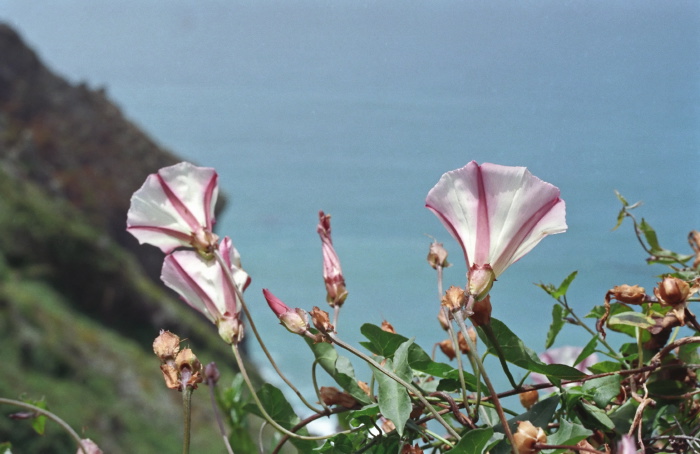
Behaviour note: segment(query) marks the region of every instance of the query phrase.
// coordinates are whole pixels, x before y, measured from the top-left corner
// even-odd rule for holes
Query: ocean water
[[[569,302],[581,316],[602,300],[607,290],[618,283],[641,284],[651,291],[663,267],[649,267],[628,223],[613,233],[617,209],[616,188],[631,201],[644,201],[638,212],[656,228],[663,246],[689,253],[685,235],[700,226],[700,2],[586,1],[467,2],[278,0],[274,1],[154,1],[58,0],[48,3],[6,0],[0,3],[0,19],[13,25],[53,69],[70,80],[104,88],[125,113],[158,141],[186,159],[217,169],[230,206],[217,222],[220,234],[231,235],[254,282],[246,296],[257,323],[282,368],[308,392],[311,355],[301,340],[283,330],[266,306],[259,289],[268,288],[290,306],[325,308],[319,239],[315,231],[319,209],[331,213],[335,246],[340,255],[350,294],[338,323],[340,336],[356,344],[361,324],[389,320],[401,334],[415,338],[427,351],[444,336],[436,320],[438,305],[434,271],[425,262],[431,235],[444,242],[454,265],[446,271],[445,286],[466,284],[461,250],[424,205],[425,196],[443,173],[472,161],[526,166],[537,176],[558,186],[567,205],[568,232],[549,237],[501,276],[492,293],[494,316],[504,321],[536,351],[543,347],[553,301],[532,283],[558,283],[574,270],[580,271],[569,293]],[[568,328],[556,345],[586,342],[582,333]],[[264,363],[255,346],[251,351]]]

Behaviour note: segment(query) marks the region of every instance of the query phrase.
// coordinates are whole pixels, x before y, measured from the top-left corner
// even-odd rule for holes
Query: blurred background
[[[325,306],[320,245],[315,229],[319,209],[332,215],[333,235],[350,293],[340,317],[339,336],[358,343],[360,325],[388,320],[403,336],[414,337],[427,350],[445,337],[436,320],[438,308],[435,275],[425,260],[431,235],[445,243],[454,266],[446,271],[445,286],[466,284],[461,249],[424,205],[425,196],[442,174],[472,161],[527,166],[534,175],[559,187],[567,206],[568,232],[544,239],[538,247],[502,275],[492,291],[493,316],[504,321],[535,351],[543,348],[553,301],[533,283],[560,283],[572,270],[580,271],[569,292],[569,301],[580,316],[602,302],[607,289],[619,284],[639,284],[651,290],[663,268],[647,266],[629,222],[612,232],[620,205],[613,190],[644,204],[637,211],[656,229],[663,247],[690,254],[686,234],[700,225],[700,3],[693,1],[523,1],[272,1],[146,1],[58,0],[51,3],[7,0],[0,3],[0,19],[18,31],[49,68],[72,83],[103,91],[129,118],[159,144],[185,160],[216,168],[229,203],[217,222],[218,234],[231,236],[253,281],[246,298],[271,350],[294,381],[310,392],[311,355],[303,343],[280,327],[263,300],[260,288],[268,288],[291,307]],[[584,333],[569,329],[556,345],[586,342]],[[254,342],[248,342],[254,360],[267,370]]]

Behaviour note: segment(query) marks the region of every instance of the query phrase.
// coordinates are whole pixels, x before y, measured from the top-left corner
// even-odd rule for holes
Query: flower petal
[[[218,194],[217,175],[214,169],[198,167],[186,162],[160,169],[156,174],[149,175],[141,188],[133,194],[127,218],[127,230],[131,233],[142,243],[148,243],[156,246],[167,253],[180,246],[189,246],[192,234],[200,230],[212,232],[214,220],[214,207]]]
[[[463,168],[445,173],[427,196],[426,206],[437,215],[442,223],[463,248],[468,268],[473,264],[480,265],[490,264],[497,276],[528,252],[547,235],[566,231],[565,204],[559,197],[559,189],[535,177],[525,167],[512,167],[486,163],[480,166],[474,160]]]
[[[208,317],[213,323],[217,322],[225,311],[225,297],[223,293],[224,281],[220,265],[214,260],[205,260],[197,252],[190,250],[178,250],[165,257],[160,279],[170,288],[179,294],[185,302]]]

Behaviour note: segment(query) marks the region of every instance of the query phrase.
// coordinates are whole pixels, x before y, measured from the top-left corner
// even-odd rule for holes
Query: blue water
[[[39,4],[22,0],[0,2],[0,17],[14,25],[52,68],[73,81],[104,88],[125,113],[160,142],[186,159],[217,168],[230,204],[218,224],[220,233],[231,235],[253,280],[247,299],[271,348],[284,370],[307,389],[311,358],[302,342],[277,325],[259,292],[267,287],[292,307],[324,306],[320,245],[315,229],[319,208],[332,214],[334,239],[351,293],[341,314],[340,336],[352,342],[360,341],[359,326],[365,322],[380,323],[384,318],[428,349],[444,337],[435,319],[438,308],[434,271],[425,263],[430,234],[445,242],[455,266],[447,270],[445,284],[465,285],[461,250],[424,206],[424,197],[442,173],[473,161],[526,166],[537,176],[560,187],[567,205],[569,232],[546,238],[537,248],[501,276],[492,293],[494,316],[503,320],[534,349],[542,349],[550,317],[551,301],[533,282],[559,282],[574,269],[580,272],[569,293],[569,301],[582,316],[615,284],[641,284],[650,291],[663,267],[648,267],[628,224],[611,233],[619,205],[613,192],[616,188],[631,201],[644,200],[640,213],[657,229],[663,246],[687,252],[686,234],[700,225],[700,3],[693,1],[527,1],[523,2],[315,1],[152,1],[58,0]],[[557,345],[584,341],[577,331],[569,330]]]

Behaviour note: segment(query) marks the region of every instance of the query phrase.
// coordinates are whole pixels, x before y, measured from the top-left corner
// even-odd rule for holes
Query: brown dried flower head
[[[453,312],[462,308],[466,304],[467,300],[467,296],[465,290],[461,288],[455,286],[451,286],[445,293],[442,299],[442,305],[446,307]]]
[[[314,306],[310,314],[313,324],[321,333],[325,334],[334,332],[334,328],[330,321],[328,312],[322,310],[318,307]]]
[[[490,295],[486,295],[486,297],[480,301],[476,301],[472,309],[473,314],[469,317],[475,327],[489,325],[491,318],[492,306],[490,300]]]
[[[180,351],[175,360],[175,367],[179,375],[181,386],[190,386],[195,389],[197,388],[197,384],[203,382],[203,367],[201,363],[194,354],[191,349],[187,348]]]
[[[180,346],[180,337],[168,331],[161,330],[159,336],[153,341],[153,348],[154,352],[160,359],[164,363],[172,363],[179,352]]]
[[[438,243],[437,241],[433,241],[430,246],[429,251],[427,258],[428,263],[430,264],[432,268],[436,269],[439,267],[445,268],[451,266],[447,261],[448,254],[442,243]]]
[[[422,454],[425,452],[417,445],[413,446],[409,444],[406,444],[402,447],[401,454]]]
[[[664,278],[657,286],[654,290],[654,294],[662,305],[675,306],[685,303],[690,295],[690,287],[688,283],[678,278],[669,276]]]
[[[391,334],[396,334],[396,332],[394,328],[388,321],[384,320],[381,325],[381,329],[386,332],[393,333]]]
[[[455,349],[454,349],[452,341],[450,339],[446,339],[438,343],[438,345],[442,352],[451,360],[453,360],[456,356]]]
[[[450,313],[449,312],[446,314],[442,306],[441,306],[437,317],[440,324],[443,329],[443,330],[448,331],[449,329],[450,324],[449,317],[448,319]]]
[[[536,403],[538,402],[539,398],[539,394],[537,389],[530,389],[526,391],[519,394],[520,401],[524,408],[528,410]]]
[[[538,452],[541,450],[535,448],[536,443],[546,443],[547,438],[542,428],[536,427],[528,421],[518,421],[518,430],[514,435],[515,447],[517,450],[518,454],[529,454]]]
[[[625,284],[613,287],[609,292],[611,296],[618,301],[629,304],[640,304],[647,299],[645,289],[637,285],[632,286]]]
[[[320,397],[324,404],[328,406],[337,405],[350,409],[358,405],[357,401],[348,393],[339,391],[336,387],[320,387]]]

